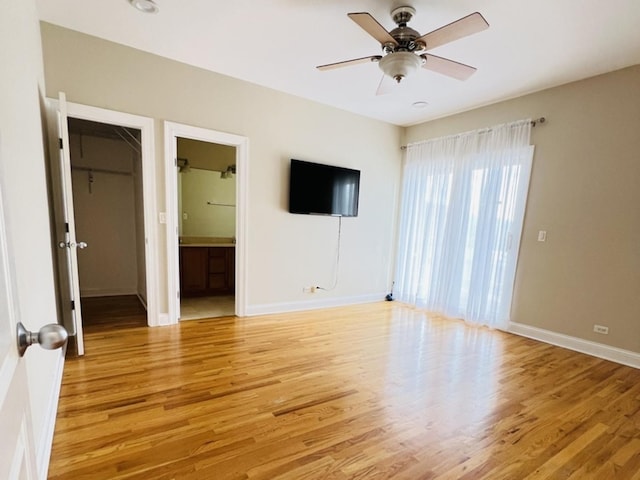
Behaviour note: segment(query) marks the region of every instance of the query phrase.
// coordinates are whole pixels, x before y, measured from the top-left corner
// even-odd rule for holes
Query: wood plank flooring
[[[123,295],[119,296],[95,297],[86,297],[81,299],[81,304],[83,316],[83,326],[90,332],[94,333],[100,330],[109,330],[114,328],[123,329],[147,326],[146,311],[136,295]]]
[[[64,376],[49,474],[49,479],[241,479],[280,480],[331,479],[640,479],[640,371],[510,334],[467,326],[461,322],[439,318],[394,302],[308,312],[245,318],[226,317],[158,328],[86,326],[86,357],[67,360]]]

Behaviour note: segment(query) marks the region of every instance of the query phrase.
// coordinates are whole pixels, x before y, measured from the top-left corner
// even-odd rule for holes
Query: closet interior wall
[[[81,297],[89,297],[123,295],[137,295],[144,303],[146,299],[141,161],[139,150],[135,148],[135,138],[122,139],[117,136],[83,132],[70,122],[70,137],[73,193],[77,239],[87,243],[88,247],[78,251]]]

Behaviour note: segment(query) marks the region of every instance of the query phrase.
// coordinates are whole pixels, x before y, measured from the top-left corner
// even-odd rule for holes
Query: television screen
[[[360,171],[356,170],[292,159],[290,171],[290,182],[289,209],[290,213],[327,215],[357,217],[358,213]]]

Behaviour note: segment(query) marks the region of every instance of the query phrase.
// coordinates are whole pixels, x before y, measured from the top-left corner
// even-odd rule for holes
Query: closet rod
[[[125,172],[105,169],[77,166],[72,166],[71,168],[72,170],[92,172],[93,173],[102,173],[120,175],[129,176],[133,176],[133,172]]]

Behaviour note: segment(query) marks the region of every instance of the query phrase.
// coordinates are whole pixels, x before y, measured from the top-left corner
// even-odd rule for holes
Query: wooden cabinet
[[[189,247],[187,248],[180,248],[180,287],[181,295],[187,296],[190,295],[206,295],[208,287],[208,272],[207,268],[208,256],[208,248],[204,247]]]
[[[227,285],[227,255],[223,248],[210,248],[208,256],[208,274],[209,288],[215,290],[224,289]]]
[[[182,296],[197,296],[231,294],[235,292],[235,247],[180,247],[180,287]]]

